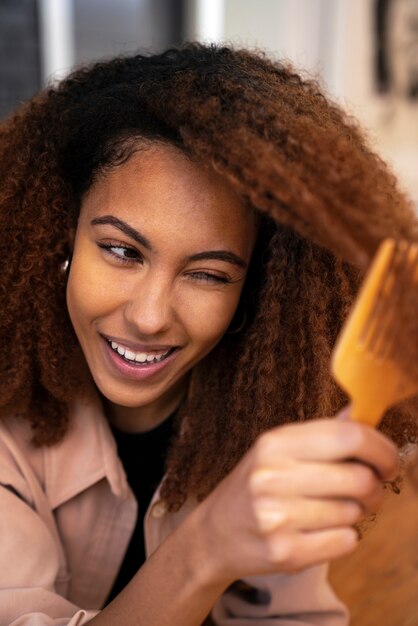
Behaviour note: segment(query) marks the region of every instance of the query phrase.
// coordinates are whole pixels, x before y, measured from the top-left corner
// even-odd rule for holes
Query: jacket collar
[[[49,448],[44,448],[44,473],[45,488],[53,509],[104,478],[108,481],[112,492],[115,496],[125,499],[129,497],[130,491],[122,464],[117,454],[116,444],[105,416],[100,398],[96,396],[84,400],[80,398],[70,406],[69,425],[68,431],[61,442]]]

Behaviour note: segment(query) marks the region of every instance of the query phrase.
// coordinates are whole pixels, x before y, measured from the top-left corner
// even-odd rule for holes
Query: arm
[[[395,447],[378,432],[356,424],[327,419],[273,429],[261,437],[235,468],[166,540],[149,559],[122,593],[91,622],[97,626],[123,622],[125,626],[200,626],[214,605],[211,617],[217,626],[241,626],[262,623],[271,626],[345,626],[348,614],[335,597],[326,580],[326,567],[319,564],[352,551],[357,544],[357,534],[351,526],[377,505],[383,497],[382,480],[394,475],[397,467]],[[249,593],[243,594],[235,582],[243,579]]]
[[[261,436],[236,467],[161,545],[144,565],[124,591],[100,613],[81,611],[55,592],[58,559],[52,538],[39,516],[17,496],[3,489],[0,511],[1,562],[11,564],[9,569],[3,568],[0,599],[0,626],[79,626],[88,622],[99,625],[122,623],[126,626],[200,626],[214,606],[211,617],[217,626],[241,626],[261,623],[273,626],[343,626],[345,617],[334,600],[329,602],[327,585],[308,575],[320,563],[351,551],[356,545],[352,524],[378,501],[382,491],[381,480],[390,478],[396,471],[396,453],[394,447],[379,433],[357,424],[337,423],[332,419],[277,428]],[[245,579],[265,600],[255,604],[237,596],[231,583]]]
[[[120,624],[127,626],[201,626],[219,597],[232,581],[214,575],[200,538],[201,534],[200,516],[193,511],[177,529],[173,531],[145,563],[124,590],[90,622],[94,626],[102,626]]]
[[[0,562],[9,566],[0,568],[0,626],[81,626],[85,624],[117,624],[145,626],[171,624],[205,626],[239,625],[244,618],[246,624],[276,624],[287,626],[282,617],[266,620],[265,614],[276,615],[288,610],[290,595],[293,613],[301,607],[300,586],[297,582],[298,577],[263,577],[249,581],[254,590],[258,587],[271,594],[270,606],[256,606],[242,591],[242,585],[235,583],[223,594],[231,581],[219,581],[205,564],[211,563],[200,540],[204,523],[200,507],[182,523],[153,554],[126,589],[106,608],[100,612],[81,609],[56,592],[58,557],[53,538],[39,516],[21,497],[8,488],[0,487]],[[328,621],[327,613],[339,609],[337,604],[324,603],[321,595],[319,623],[308,617],[302,621],[292,622],[292,626],[316,624],[342,626],[341,613],[339,621]],[[313,593],[318,597],[317,577],[307,574],[306,596]],[[305,602],[312,611],[314,603],[305,597]],[[215,604],[213,615],[208,615]]]
[[[122,623],[127,626],[244,626],[264,624],[268,626],[347,626],[347,611],[334,595],[327,581],[327,567],[323,565],[309,568],[297,574],[278,574],[248,578],[245,582],[223,578],[213,569],[204,544],[201,539],[205,523],[203,507],[197,507],[161,545],[144,564],[131,582],[110,605],[101,611],[90,623],[95,626],[104,626]]]

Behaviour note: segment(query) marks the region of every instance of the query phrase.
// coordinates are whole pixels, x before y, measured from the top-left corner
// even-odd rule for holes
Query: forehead
[[[132,155],[128,161],[103,173],[85,196],[82,204],[80,220],[90,220],[94,217],[111,214],[125,220],[151,237],[177,236],[199,238],[203,246],[207,238],[213,246],[213,240],[238,242],[241,246],[252,245],[255,228],[253,214],[219,174],[196,163],[174,147],[166,145],[158,145],[139,150]]]

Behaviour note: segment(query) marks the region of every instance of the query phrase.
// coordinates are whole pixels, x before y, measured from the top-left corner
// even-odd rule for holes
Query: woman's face
[[[224,334],[238,305],[255,239],[254,217],[218,175],[201,168],[172,146],[156,144],[135,154],[124,164],[110,170],[97,180],[83,199],[75,240],[67,291],[68,310],[76,333],[96,385],[115,411],[127,407],[135,409],[139,417],[141,407],[148,413],[163,413],[184,394],[188,374],[193,366],[212,350]],[[158,420],[166,416],[155,414],[150,420]]]

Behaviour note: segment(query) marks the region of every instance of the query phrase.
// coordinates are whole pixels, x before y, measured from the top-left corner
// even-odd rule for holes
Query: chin
[[[162,394],[160,393],[155,394],[149,393],[145,394],[143,393],[139,394],[136,388],[136,392],[130,393],[127,391],[117,391],[114,384],[111,389],[108,385],[101,385],[96,383],[98,389],[102,396],[109,402],[116,405],[128,408],[138,408],[156,400]]]

